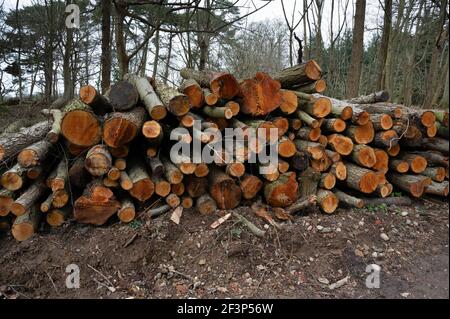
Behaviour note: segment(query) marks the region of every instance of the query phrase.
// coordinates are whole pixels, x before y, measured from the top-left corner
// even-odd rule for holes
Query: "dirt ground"
[[[125,225],[113,220],[102,228],[69,222],[58,229],[43,228],[27,242],[18,243],[7,233],[0,238],[0,298],[259,298],[449,298],[449,238],[448,203],[442,204],[420,200],[410,207],[376,207],[371,209],[351,210],[340,209],[332,216],[313,211],[303,216],[296,216],[293,222],[286,222],[280,230],[266,224],[247,207],[240,208],[239,212],[267,233],[264,238],[257,238],[235,219],[231,218],[215,230],[210,228],[211,223],[226,213],[220,210],[211,216],[202,216],[194,211],[184,210],[179,226],[170,220],[170,213],[150,221],[144,212],[131,224]],[[66,289],[66,266],[76,264],[80,270],[80,289]],[[381,267],[379,288],[366,288],[366,266],[376,264]],[[329,286],[345,278],[344,285],[334,289]],[[390,239],[380,237],[384,232]]]

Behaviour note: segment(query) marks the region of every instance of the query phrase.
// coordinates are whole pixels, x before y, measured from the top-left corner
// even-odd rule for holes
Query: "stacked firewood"
[[[432,110],[416,110],[387,102],[390,96],[384,91],[346,101],[323,96],[326,86],[319,64],[312,60],[271,76],[260,72],[253,78],[239,81],[230,73],[183,69],[180,73],[183,80],[179,90],[146,77],[129,74],[102,95],[91,85],[81,87],[78,98],[68,102],[62,110],[43,110],[49,119],[14,133],[4,133],[0,138],[1,181],[0,204],[0,229],[12,222],[12,235],[19,241],[27,239],[36,231],[43,217],[50,226],[59,226],[72,217],[79,222],[103,226],[114,214],[122,222],[131,222],[139,209],[151,208],[150,215],[155,216],[177,207],[194,208],[202,214],[210,214],[218,209],[225,210],[233,209],[243,202],[259,202],[259,194],[277,215],[290,214],[316,203],[324,213],[333,213],[340,203],[360,208],[378,198],[387,198],[396,188],[418,198],[424,194],[448,196],[448,112]],[[245,142],[244,146],[218,153],[211,146],[215,138],[214,132],[223,132],[226,128],[241,129],[245,134],[258,136],[260,129],[277,129],[277,138],[265,133],[266,144]],[[214,164],[194,160],[195,154],[171,154],[172,145],[179,142],[200,145],[203,152],[213,150]],[[273,165],[269,162],[249,162],[250,154],[264,152],[275,144],[278,151],[278,164],[261,174],[260,168]],[[226,151],[234,155],[232,161],[225,161]]]

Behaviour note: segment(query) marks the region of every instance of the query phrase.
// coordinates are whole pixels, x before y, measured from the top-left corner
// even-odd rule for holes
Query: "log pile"
[[[19,241],[29,238],[38,228],[41,220],[56,228],[69,219],[95,225],[103,225],[114,216],[124,223],[133,221],[139,209],[158,200],[163,206],[149,214],[154,217],[174,207],[194,208],[201,214],[211,214],[218,209],[225,210],[234,209],[243,202],[256,201],[259,195],[282,216],[316,204],[325,213],[333,213],[341,205],[359,208],[391,195],[395,189],[414,197],[420,197],[426,194],[445,198],[448,194],[448,112],[432,110],[418,110],[390,103],[388,92],[379,92],[345,101],[325,96],[326,83],[319,65],[312,60],[272,75],[257,73],[253,79],[238,80],[230,73],[183,69],[180,73],[183,80],[178,90],[149,78],[128,74],[103,95],[90,85],[81,88],[77,99],[68,102],[62,113],[56,110],[43,110],[49,119],[14,133],[0,135],[1,184],[0,197],[0,220],[4,226],[8,217],[12,234]],[[218,153],[211,145],[217,141],[217,133],[224,132],[226,128],[241,129],[246,137],[243,144]],[[196,154],[172,153],[173,146],[177,143],[201,149],[201,154],[208,152],[214,163],[196,159]],[[265,152],[272,147],[277,149],[278,162],[251,161],[252,155]],[[277,129],[275,136],[259,129]],[[253,135],[257,137],[255,144],[246,138]],[[226,160],[227,154],[232,154],[232,160]],[[389,197],[392,203],[396,203],[395,197]]]

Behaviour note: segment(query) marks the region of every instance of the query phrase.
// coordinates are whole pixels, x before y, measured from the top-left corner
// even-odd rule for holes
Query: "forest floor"
[[[60,228],[52,229],[47,226],[27,241],[18,243],[8,234],[0,234],[0,298],[227,298],[449,298],[449,204],[417,199],[411,207],[380,206],[369,209],[339,209],[334,215],[325,215],[315,210],[304,216],[297,216],[280,230],[268,226],[247,207],[238,208],[240,213],[266,232],[265,238],[257,238],[234,219],[230,219],[216,229],[211,229],[210,224],[225,213],[220,211],[211,216],[202,216],[194,211],[184,210],[179,226],[172,222],[169,213],[151,221],[144,212],[131,224],[125,225],[113,220],[102,227],[83,225],[70,221]],[[19,117],[36,121],[37,107],[8,107],[0,111],[0,130]],[[66,266],[76,264],[80,270],[80,289],[66,288]],[[367,265],[376,264],[381,268],[379,288],[370,289],[366,287]],[[345,278],[344,285],[334,290],[329,286]],[[390,238],[386,241],[380,237],[383,232]]]
[[[339,209],[334,215],[325,215],[315,210],[304,216],[296,216],[293,222],[287,222],[281,230],[265,226],[265,222],[254,215],[249,207],[241,207],[238,211],[267,233],[265,238],[257,238],[234,219],[230,219],[216,229],[211,229],[210,224],[225,213],[220,211],[210,216],[202,216],[194,211],[184,210],[179,226],[170,220],[170,213],[150,221],[145,213],[128,226],[112,220],[108,225],[96,227],[70,222],[60,228],[52,229],[47,227],[27,241],[18,243],[8,234],[0,238],[0,298],[267,298],[449,298],[448,203],[442,204],[426,201],[417,201],[410,207],[374,207],[370,209]],[[66,289],[66,266],[76,264],[80,270],[80,289]],[[381,267],[379,288],[366,288],[366,267],[372,263]],[[346,277],[346,284],[333,290],[329,286]],[[381,239],[381,233],[386,233],[390,240]]]

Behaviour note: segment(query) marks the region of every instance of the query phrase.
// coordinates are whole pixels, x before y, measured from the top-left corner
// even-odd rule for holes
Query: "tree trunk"
[[[377,86],[379,90],[385,89],[386,67],[386,63],[388,52],[388,48],[390,41],[390,37],[392,21],[392,0],[384,0],[384,18],[382,35],[380,52],[379,61],[379,68],[378,81]]]
[[[328,139],[328,146],[333,150],[341,155],[345,156],[350,155],[354,147],[354,145],[351,139],[346,136],[338,134],[332,134],[327,137]]]
[[[111,83],[110,81],[111,77],[111,39],[111,0],[105,0],[101,2],[101,12],[102,16],[101,27],[101,35],[102,33],[101,42],[101,86],[103,95],[109,88]]]
[[[183,81],[179,89],[180,91],[181,92],[188,96],[191,104],[194,108],[199,108],[203,106],[205,102],[203,91],[199,84],[193,79],[188,79]]]
[[[373,126],[371,122],[367,123],[369,124],[363,125],[356,125],[358,126],[352,125],[348,126],[345,132],[346,135],[352,139],[355,143],[360,144],[367,144],[371,143],[374,139],[375,135],[375,131]]]
[[[352,98],[358,96],[361,73],[363,53],[364,51],[364,26],[365,18],[366,0],[357,0],[356,5],[354,23],[352,45],[351,63],[349,68],[348,79],[347,77],[346,95],[348,98]]]
[[[423,157],[419,155],[413,154],[403,153],[405,154],[400,154],[397,158],[404,161],[408,163],[411,171],[418,174],[423,172],[426,169],[427,165],[427,160]]]
[[[439,182],[439,183],[444,181],[446,176],[446,172],[444,167],[428,167],[422,172],[420,173],[423,175],[429,177],[434,181]]]
[[[121,201],[121,207],[117,213],[117,215],[120,221],[124,223],[128,223],[134,220],[136,215],[136,211],[135,206],[132,200],[128,196],[124,196],[124,197]]]
[[[280,91],[281,95],[280,110],[286,115],[294,113],[297,109],[298,105],[298,100],[297,95],[292,91],[286,90],[282,90]]]
[[[53,209],[49,212],[46,215],[46,220],[49,225],[53,227],[60,227],[67,219],[70,215],[71,214],[71,210],[67,207],[66,208],[58,209]]]
[[[14,201],[14,192],[6,189],[0,189],[0,217],[7,216],[9,213],[12,205]]]

